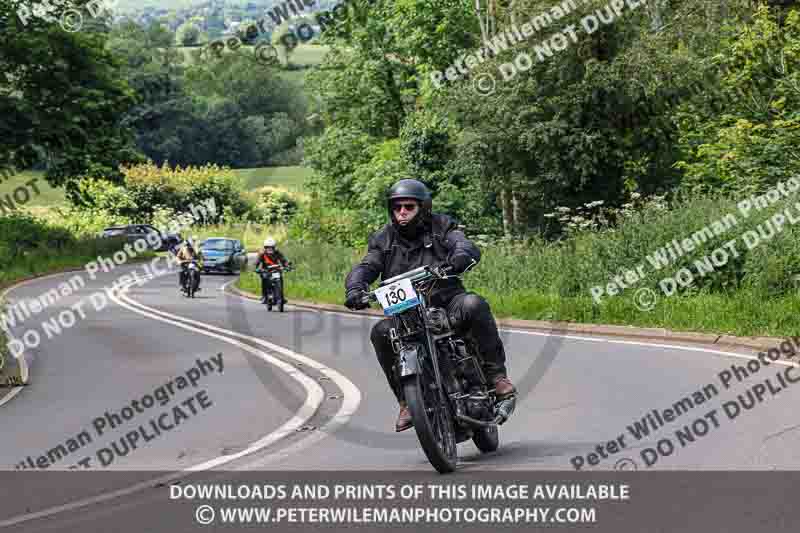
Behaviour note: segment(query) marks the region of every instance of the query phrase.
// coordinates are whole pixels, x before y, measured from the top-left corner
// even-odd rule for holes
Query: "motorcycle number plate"
[[[270,276],[274,279],[280,279],[281,276],[280,273],[276,273],[278,272],[274,273]]]
[[[390,285],[376,289],[375,293],[384,310],[384,314],[388,316],[398,314],[421,303],[413,286],[409,279],[404,279]]]

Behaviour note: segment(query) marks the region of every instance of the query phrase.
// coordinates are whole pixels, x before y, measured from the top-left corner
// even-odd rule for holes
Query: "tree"
[[[11,2],[4,0],[0,3],[0,22],[5,28],[0,34],[0,98],[0,153],[12,153],[15,167],[26,168],[40,160],[46,163],[46,178],[52,186],[68,185],[68,192],[74,192],[74,181],[84,175],[117,180],[120,176],[117,169],[121,163],[138,161],[140,156],[134,147],[132,132],[120,120],[135,102],[135,94],[120,74],[120,65],[111,52],[106,49],[107,35],[88,30],[68,34],[58,24],[32,17],[25,27],[16,15]]]
[[[182,46],[195,46],[199,43],[201,36],[201,31],[194,22],[190,20],[180,25],[176,31],[176,43]]]

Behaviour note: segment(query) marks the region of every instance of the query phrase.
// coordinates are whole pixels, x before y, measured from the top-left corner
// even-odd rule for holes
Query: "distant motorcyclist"
[[[185,241],[178,250],[176,257],[181,269],[179,276],[179,286],[182,290],[185,284],[187,272],[187,267],[193,260],[201,264],[197,265],[202,268],[202,253],[198,250],[194,249],[198,244],[196,235]],[[199,280],[198,282],[197,292],[201,290]]]
[[[177,255],[178,252],[182,243],[182,239],[179,233],[173,234],[168,234],[166,238],[166,247],[168,251],[174,255]]]
[[[383,280],[399,275],[424,265],[453,267],[452,273],[462,273],[480,260],[480,251],[465,235],[450,216],[431,213],[432,201],[430,191],[422,182],[411,179],[399,180],[387,193],[387,206],[390,222],[369,237],[367,255],[349,273],[345,282],[347,307],[356,310],[369,307],[362,301],[371,283],[379,278]],[[471,332],[484,359],[484,371],[490,386],[494,385],[498,400],[509,398],[517,391],[507,375],[504,347],[488,303],[477,294],[466,292],[460,280],[454,278],[441,281],[431,295],[431,305],[445,309],[458,332]],[[388,336],[392,323],[392,319],[383,319],[374,326],[371,333],[371,340],[386,377],[400,405],[400,410],[395,428],[397,432],[412,427],[412,418],[394,370],[396,357]]]
[[[267,237],[263,244],[263,249],[259,256],[256,266],[256,270],[270,266],[274,266],[278,265],[284,267],[291,267],[291,264],[277,248],[276,240],[271,237]],[[261,303],[266,303],[268,298],[269,290],[272,286],[271,276],[262,276],[262,281],[261,285],[262,291],[262,296]],[[287,303],[288,300],[284,297],[283,302]]]

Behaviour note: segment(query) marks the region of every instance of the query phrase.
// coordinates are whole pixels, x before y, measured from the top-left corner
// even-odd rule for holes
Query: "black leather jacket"
[[[432,265],[438,262],[447,261],[460,254],[479,262],[481,254],[476,245],[466,238],[465,234],[459,229],[456,221],[447,215],[433,214],[430,222],[425,231],[417,238],[409,241],[402,237],[390,222],[380,230],[371,235],[368,242],[368,252],[361,262],[352,269],[345,281],[346,292],[360,287],[367,291],[371,283],[380,278],[384,280],[424,265]],[[455,295],[466,291],[459,279],[450,279],[438,283],[431,296],[431,303],[435,306],[443,306]]]

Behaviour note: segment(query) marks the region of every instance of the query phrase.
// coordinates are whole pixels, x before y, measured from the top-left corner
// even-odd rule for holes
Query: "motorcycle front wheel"
[[[413,424],[421,446],[430,463],[441,474],[450,473],[456,470],[458,458],[454,423],[449,411],[448,406],[444,405],[438,391],[432,368],[426,368],[416,375],[408,377],[403,384],[403,389],[405,398],[412,415]]]
[[[198,274],[194,272],[190,273],[189,286],[189,298],[195,298],[195,294],[198,283]]]
[[[278,299],[278,309],[280,313],[284,312],[284,305],[283,288],[281,282],[276,282],[276,286],[275,293]]]

